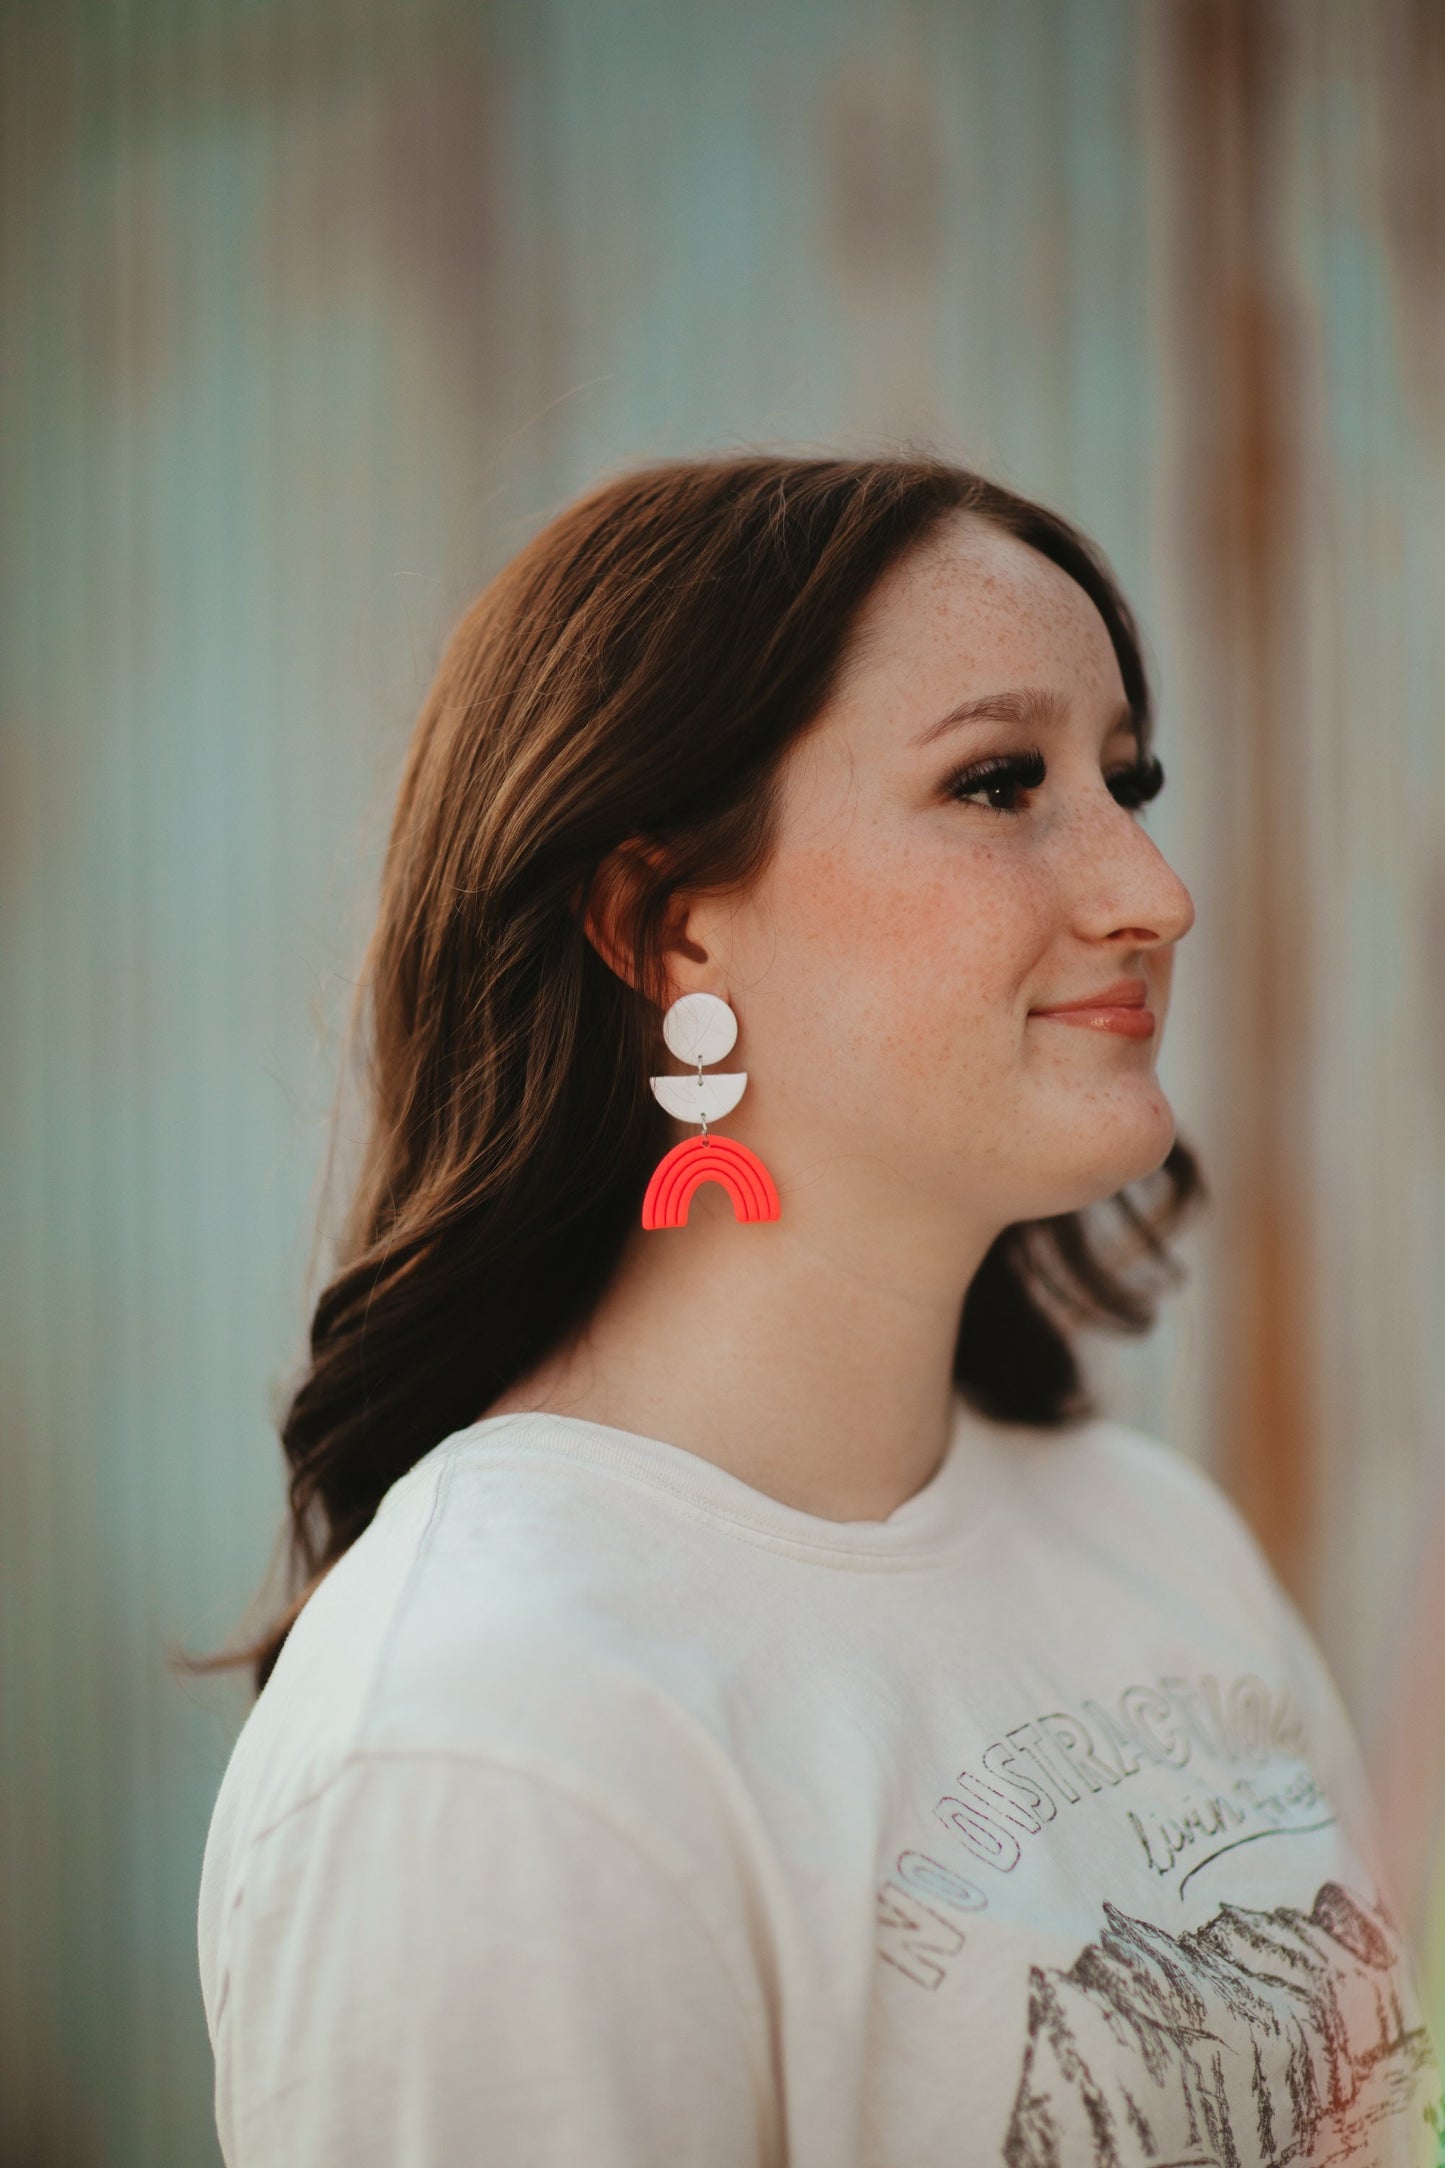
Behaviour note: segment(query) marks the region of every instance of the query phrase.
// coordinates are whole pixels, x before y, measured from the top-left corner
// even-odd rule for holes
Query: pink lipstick
[[[1034,1016],[1141,1040],[1151,1037],[1157,1028],[1157,1018],[1147,1006],[1147,985],[1141,978],[1121,980],[1094,992],[1066,1002],[1039,1007],[1029,1013]]]

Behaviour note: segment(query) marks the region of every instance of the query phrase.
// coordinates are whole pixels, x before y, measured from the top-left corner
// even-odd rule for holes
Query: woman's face
[[[756,1149],[800,1207],[842,1189],[865,1210],[981,1215],[994,1227],[1077,1209],[1158,1168],[1174,1140],[1174,1115],[1155,1075],[1176,943],[1194,922],[1191,895],[1110,783],[1136,756],[1118,664],[1105,625],[1085,593],[1051,561],[977,518],[961,515],[901,564],[870,597],[840,690],[783,765],[777,852],[747,894],[698,904],[693,924],[720,969],[704,982],[733,1003],[741,1029],[729,1066],[748,1070],[748,1091],[724,1127]],[[1037,1009],[1097,993],[1126,978],[1142,979],[1157,1028],[1145,1039],[1039,1016]],[[959,767],[1038,748],[1047,772],[1037,787],[1002,780],[960,799]],[[978,718],[921,739],[959,704],[998,694],[1046,696],[1052,716]]]

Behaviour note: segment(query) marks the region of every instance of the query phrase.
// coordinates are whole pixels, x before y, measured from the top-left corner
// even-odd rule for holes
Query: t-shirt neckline
[[[880,1564],[925,1559],[973,1546],[996,1515],[1003,1495],[1005,1446],[997,1426],[982,1417],[955,1390],[951,1426],[944,1456],[925,1484],[882,1520],[833,1520],[787,1504],[712,1461],[669,1441],[581,1416],[544,1410],[518,1411],[483,1417],[454,1436],[454,1446],[484,1448],[488,1458],[520,1445],[527,1453],[560,1454],[663,1492],[735,1534],[841,1563]]]

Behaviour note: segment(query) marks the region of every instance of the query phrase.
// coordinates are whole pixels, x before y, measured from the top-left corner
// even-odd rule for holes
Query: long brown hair
[[[646,464],[601,483],[553,517],[484,590],[453,632],[408,749],[350,1030],[363,1055],[369,1105],[364,1153],[332,1276],[315,1305],[307,1360],[278,1428],[288,1468],[287,1591],[282,1610],[250,1644],[185,1661],[198,1671],[250,1664],[260,1692],[308,1595],[369,1524],[386,1490],[442,1439],[467,1426],[588,1313],[608,1280],[670,1131],[644,1080],[659,1058],[660,933],[676,890],[746,885],[767,860],[781,757],[829,698],[861,606],[886,570],[956,509],[982,515],[1055,561],[1091,596],[1109,631],[1146,756],[1153,714],[1138,628],[1101,553],[1065,518],[977,474],[925,453],[849,459],[746,453]],[[989,1250],[964,1299],[953,1374],[971,1405],[1000,1421],[1058,1427],[1094,1415],[1066,1330],[1071,1322],[1142,1334],[1154,1323],[1153,1281],[1182,1276],[1163,1239],[1205,1188],[1194,1155],[1178,1138],[1154,1176],[1090,1210],[1007,1227]],[[606,966],[585,929],[582,910],[603,859],[635,838],[663,847],[643,857],[629,932],[639,964],[636,989]]]

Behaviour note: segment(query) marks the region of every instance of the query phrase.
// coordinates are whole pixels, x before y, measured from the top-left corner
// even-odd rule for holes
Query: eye
[[[1001,814],[1015,814],[1024,810],[1016,801],[1018,791],[1039,789],[1046,776],[1046,765],[1041,752],[1034,747],[1023,753],[995,756],[954,770],[945,781],[945,794],[963,804],[977,798],[994,799],[1000,793],[1007,802],[988,802],[980,808]],[[1160,794],[1166,774],[1157,756],[1151,754],[1113,772],[1106,780],[1118,803],[1136,810]]]
[[[1110,787],[1121,804],[1136,809],[1156,797],[1162,789],[1165,781],[1165,772],[1157,756],[1151,754],[1112,774],[1108,779]]]
[[[996,756],[953,770],[946,780],[945,789],[949,797],[965,802],[984,793],[1003,792],[1011,798],[1019,789],[1036,789],[1043,783],[1047,769],[1042,754],[1035,748],[1024,753]],[[980,809],[1002,814],[1018,812],[1022,808],[1010,803],[989,805]]]

